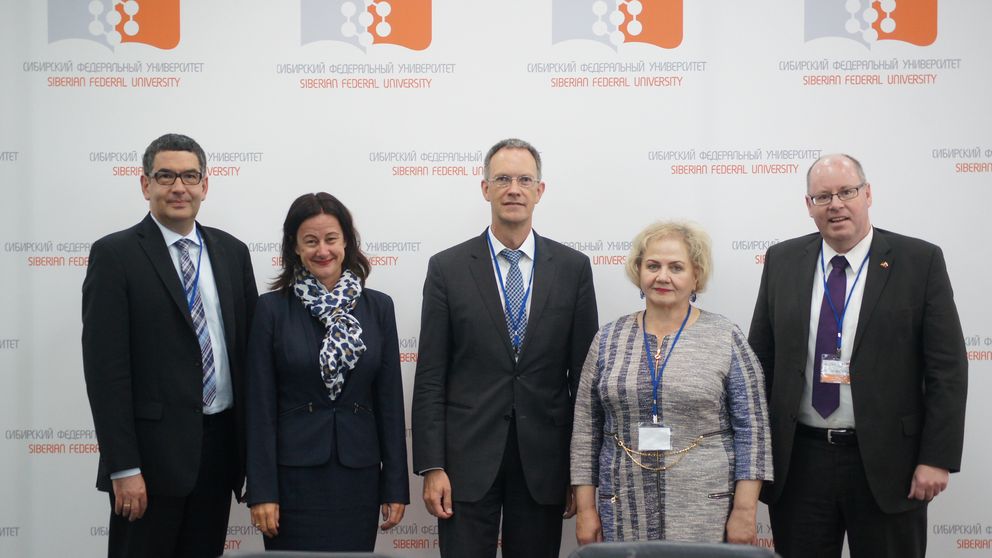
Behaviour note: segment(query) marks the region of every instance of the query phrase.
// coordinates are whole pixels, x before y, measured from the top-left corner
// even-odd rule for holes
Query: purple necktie
[[[823,418],[830,416],[839,406],[839,384],[829,383],[821,383],[821,359],[823,354],[833,355],[838,352],[838,327],[836,318],[827,297],[827,291],[838,316],[843,315],[846,295],[846,269],[848,262],[844,256],[836,255],[830,261],[832,268],[826,283],[826,289],[821,305],[814,360],[814,368],[812,392],[812,405]]]

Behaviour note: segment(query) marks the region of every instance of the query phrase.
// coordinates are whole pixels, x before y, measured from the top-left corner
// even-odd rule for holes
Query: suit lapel
[[[865,279],[863,298],[851,357],[858,354],[858,349],[871,316],[887,283],[890,274],[889,265],[892,261],[891,248],[884,235],[884,231],[875,229],[870,251],[867,273]],[[880,265],[884,261],[886,265]]]
[[[810,310],[812,301],[813,282],[822,240],[821,235],[814,235],[812,239],[806,244],[802,253],[798,255],[799,259],[795,264],[797,269],[795,285],[796,303],[797,311],[793,314],[798,317],[798,323],[793,325],[802,334],[798,337],[806,341],[809,337]],[[806,357],[804,352],[803,356],[804,362]]]
[[[218,241],[214,234],[203,227],[199,227],[203,241],[206,245],[220,305],[221,315],[224,325],[226,347],[237,347],[234,339],[237,329],[235,324],[232,279],[230,272],[231,257],[222,243]]]
[[[167,246],[160,230],[149,214],[142,222],[138,232],[138,243],[149,259],[153,267],[191,329],[193,329],[192,320],[180,278],[171,257]]]
[[[526,354],[526,350],[535,334],[552,287],[555,283],[557,270],[547,241],[535,233],[535,263],[532,273],[534,274],[528,322],[521,350],[521,357]]]
[[[506,323],[506,319],[499,292],[494,273],[492,258],[487,237],[488,228],[477,240],[471,250],[469,268],[478,291],[482,303],[494,324],[494,330],[498,332],[508,354],[512,359],[513,350]]]

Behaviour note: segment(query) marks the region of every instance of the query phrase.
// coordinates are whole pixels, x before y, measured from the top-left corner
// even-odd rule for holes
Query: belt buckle
[[[840,441],[836,442],[833,440],[833,436],[835,433],[840,434],[847,434],[846,429],[827,429],[827,440],[829,444],[834,445],[841,445]]]

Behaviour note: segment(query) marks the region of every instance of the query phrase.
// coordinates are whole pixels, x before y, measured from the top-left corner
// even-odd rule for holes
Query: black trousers
[[[223,554],[231,504],[232,488],[236,481],[238,467],[235,418],[232,410],[212,415],[204,415],[202,448],[198,478],[192,492],[186,497],[149,495],[147,511],[141,519],[132,522],[113,513],[114,495],[110,493],[111,512],[108,557],[214,558]]]
[[[558,558],[561,542],[563,503],[553,505],[540,505],[532,497],[523,474],[514,422],[512,421],[500,469],[492,486],[482,499],[476,502],[453,502],[453,517],[438,520],[440,549],[442,558],[490,558],[496,555],[497,545],[501,545],[503,558]],[[502,539],[499,538],[501,514],[502,518]]]
[[[925,556],[927,538],[926,525],[926,506],[900,513],[886,513],[879,508],[870,490],[857,445],[840,446],[798,435],[795,439],[788,476],[782,496],[769,510],[776,552],[784,558],[840,558],[846,532],[851,558],[912,558]]]

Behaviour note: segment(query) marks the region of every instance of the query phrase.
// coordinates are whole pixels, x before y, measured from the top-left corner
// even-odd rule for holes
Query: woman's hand
[[[601,521],[596,505],[596,487],[589,485],[577,485],[572,487],[574,491],[574,502],[577,510],[576,519],[576,537],[579,545],[603,541],[603,535]]]
[[[399,524],[404,516],[405,508],[405,504],[399,503],[385,503],[381,505],[381,511],[383,522],[380,526],[380,529],[384,531],[389,529]]]
[[[744,509],[734,508],[731,512],[726,525],[727,542],[735,544],[744,544],[757,545],[756,519],[756,510],[749,511]]]
[[[266,536],[271,538],[278,535],[279,519],[279,503],[260,503],[251,506],[250,510],[252,523],[257,528]]]
[[[581,545],[603,541],[603,535],[601,521],[598,512],[594,509],[589,510],[578,510],[576,517],[576,536],[578,544]]]

